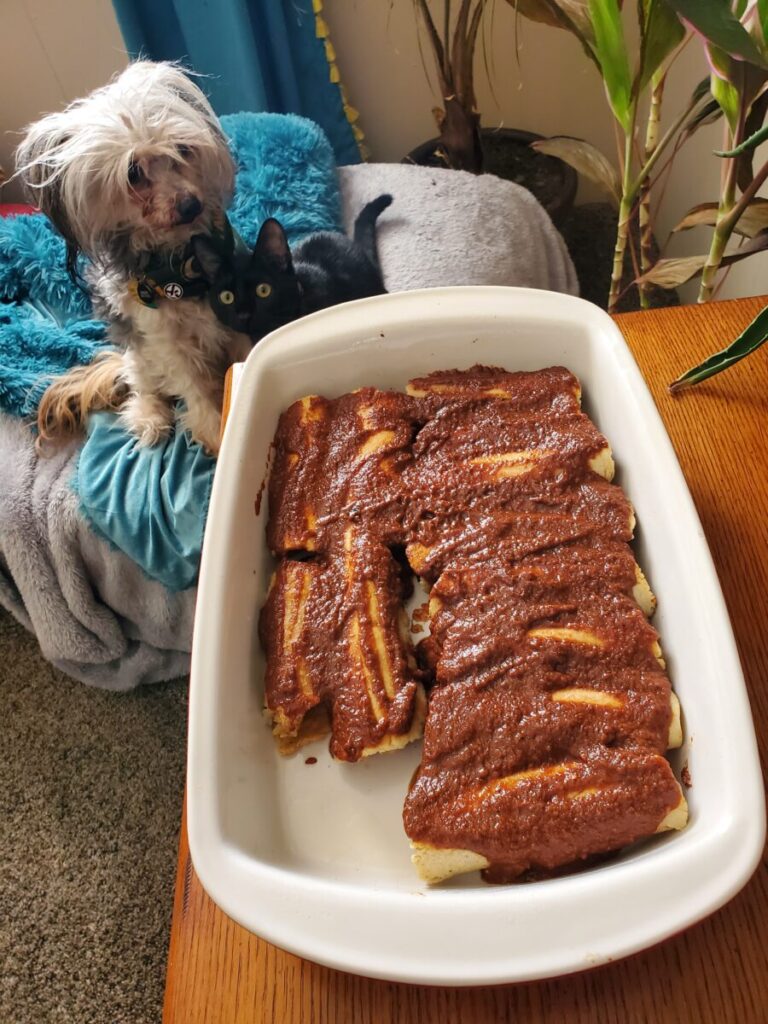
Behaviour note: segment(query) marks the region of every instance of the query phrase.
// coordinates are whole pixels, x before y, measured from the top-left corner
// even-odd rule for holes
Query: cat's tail
[[[98,354],[91,364],[84,366],[77,366],[51,381],[41,398],[37,417],[38,435],[36,445],[41,452],[46,442],[55,444],[67,441],[84,433],[88,413],[103,410],[117,411],[128,396],[128,389],[122,375],[124,370],[123,356],[119,351],[107,350]]]
[[[376,221],[380,214],[391,205],[393,198],[391,194],[383,194],[365,205],[356,219],[354,226],[354,241],[363,248],[363,249],[377,268],[379,263],[376,245]]]

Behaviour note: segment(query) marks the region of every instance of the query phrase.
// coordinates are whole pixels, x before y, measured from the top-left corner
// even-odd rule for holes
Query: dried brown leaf
[[[600,150],[583,140],[562,136],[551,137],[531,144],[532,148],[541,153],[559,158],[599,186],[618,204],[621,192],[621,186],[618,172]]]

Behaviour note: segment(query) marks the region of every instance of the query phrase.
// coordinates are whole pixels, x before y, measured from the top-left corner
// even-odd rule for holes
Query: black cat
[[[392,203],[392,195],[384,194],[368,203],[356,218],[352,240],[342,233],[318,232],[307,237],[291,251],[281,224],[271,217],[263,225],[252,253],[238,246],[228,258],[204,235],[196,236],[192,241],[194,252],[210,287],[209,301],[217,317],[228,327],[258,340],[274,329],[311,312],[340,303],[386,292],[376,252],[376,221],[380,213]]]

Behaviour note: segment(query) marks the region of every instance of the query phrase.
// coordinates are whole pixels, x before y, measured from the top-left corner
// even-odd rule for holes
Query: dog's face
[[[198,149],[185,143],[179,143],[174,152],[168,153],[167,146],[144,144],[134,148],[126,173],[125,187],[120,196],[123,206],[120,219],[131,226],[131,233],[134,237],[142,232],[164,236],[181,228],[180,235],[188,225],[198,231],[206,213],[210,213],[212,200],[217,209],[221,209],[221,203],[208,196],[201,166],[204,162]]]
[[[204,95],[177,66],[161,63],[135,62],[111,83],[58,114],[49,115],[30,127],[17,153],[18,169],[38,206],[47,213],[71,245],[98,259],[118,249],[135,251],[183,245],[191,235],[205,230],[230,201],[234,178],[234,165],[217,120]]]

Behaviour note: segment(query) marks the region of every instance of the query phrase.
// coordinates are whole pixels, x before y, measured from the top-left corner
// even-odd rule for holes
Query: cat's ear
[[[253,253],[253,259],[261,258],[269,261],[276,265],[282,270],[290,270],[292,266],[291,255],[284,229],[276,219],[270,217],[261,227]]]
[[[196,235],[190,240],[194,254],[205,276],[209,283],[214,281],[221,270],[223,259],[219,251],[205,235]]]

